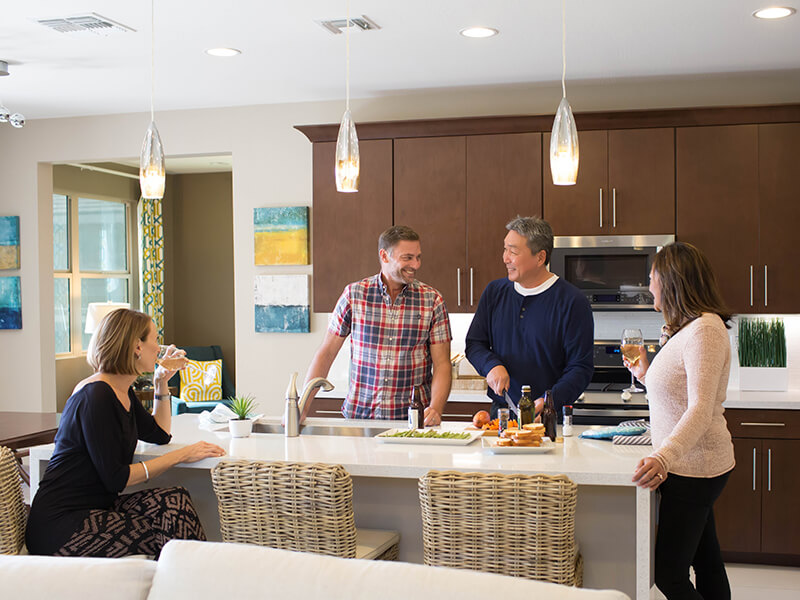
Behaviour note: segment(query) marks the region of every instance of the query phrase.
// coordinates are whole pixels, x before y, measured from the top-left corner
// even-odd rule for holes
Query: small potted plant
[[[786,367],[786,343],[784,322],[779,318],[770,320],[760,319],[740,318],[738,328],[738,348],[740,389],[746,391],[784,391],[788,389],[788,373]]]
[[[238,395],[230,398],[226,401],[228,406],[236,417],[229,420],[229,430],[233,438],[249,437],[252,432],[253,421],[250,417],[256,404],[254,396],[248,395]]]

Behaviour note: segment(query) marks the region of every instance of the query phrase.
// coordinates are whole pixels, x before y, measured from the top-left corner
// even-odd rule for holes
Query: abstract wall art
[[[22,329],[21,306],[21,285],[19,276],[4,276],[0,278],[0,330],[5,329]]]
[[[306,333],[310,331],[309,298],[309,275],[264,275],[255,277],[254,292],[255,316],[255,332]]]
[[[297,207],[266,207],[254,209],[255,265],[309,265],[308,236],[308,206],[299,206]]]
[[[20,247],[19,216],[0,216],[0,270],[20,269]]]

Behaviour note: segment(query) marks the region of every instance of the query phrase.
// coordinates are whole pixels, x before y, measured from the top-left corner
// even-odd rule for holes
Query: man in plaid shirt
[[[351,334],[351,361],[349,389],[341,411],[346,418],[407,419],[412,390],[415,386],[425,406],[425,425],[439,425],[451,384],[450,343],[452,337],[448,315],[441,293],[416,279],[416,273],[421,264],[421,248],[418,234],[407,226],[393,226],[382,233],[379,239],[379,254],[381,273],[346,286],[331,316],[325,339],[312,360],[306,379],[326,376],[346,337]],[[310,409],[312,397],[306,404],[302,420]]]

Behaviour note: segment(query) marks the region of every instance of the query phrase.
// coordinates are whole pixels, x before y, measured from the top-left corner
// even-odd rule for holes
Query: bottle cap
[[[531,390],[531,387],[528,385],[523,385],[521,388],[521,389],[523,393],[527,391],[528,392],[532,391]]]
[[[566,416],[572,416],[573,412],[573,408],[572,405],[564,405],[562,409],[563,411],[563,415]]]

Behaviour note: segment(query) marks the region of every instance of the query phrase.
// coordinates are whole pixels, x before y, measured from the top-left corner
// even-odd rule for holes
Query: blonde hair
[[[141,312],[125,309],[118,309],[108,314],[102,321],[90,341],[87,352],[87,361],[94,371],[112,374],[141,375],[136,365],[137,358],[135,354],[136,340],[145,341],[149,333],[152,320],[150,316]]]

